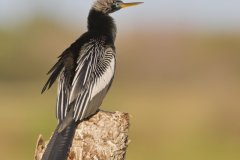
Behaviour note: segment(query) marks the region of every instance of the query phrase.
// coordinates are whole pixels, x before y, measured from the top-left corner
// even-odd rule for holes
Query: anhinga
[[[85,33],[60,55],[58,61],[49,72],[50,76],[42,91],[43,92],[51,87],[58,76],[59,78],[56,112],[56,116],[58,120],[58,125],[51,139],[43,156],[42,160],[66,160],[77,125],[83,120],[96,113],[111,85],[114,76],[116,59],[115,61],[115,48],[114,43],[116,36],[116,27],[113,18],[108,15],[120,9],[141,4],[141,2],[128,3],[124,3],[120,0],[97,0],[93,5],[89,13],[88,20],[88,31]]]

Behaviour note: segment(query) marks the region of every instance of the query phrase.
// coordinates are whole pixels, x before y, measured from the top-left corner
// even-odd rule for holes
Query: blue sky
[[[184,26],[208,29],[218,29],[237,30],[240,26],[240,0],[145,0],[143,5],[137,7],[126,9],[113,14],[117,21],[122,27],[127,27],[129,22],[135,22],[131,27],[149,27],[159,26],[172,27],[179,27]],[[86,17],[93,0],[0,0],[0,28],[13,28],[32,20],[40,15],[40,16],[70,27],[76,28],[78,26],[85,24]]]

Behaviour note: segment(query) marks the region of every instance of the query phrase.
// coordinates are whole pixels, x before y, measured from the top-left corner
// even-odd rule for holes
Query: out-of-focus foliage
[[[101,109],[113,111],[117,110],[131,113],[131,122],[130,137],[131,141],[127,155],[127,160],[165,159],[170,160],[227,160],[235,160],[240,159],[240,115],[240,82],[240,34],[189,32],[158,30],[147,31],[139,30],[124,33],[120,31],[116,42],[117,50],[117,73],[111,90],[104,102]],[[0,159],[15,160],[33,159],[35,142],[41,132],[47,139],[55,127],[56,123],[54,110],[56,97],[56,85],[44,95],[40,95],[41,88],[47,79],[45,74],[56,61],[58,55],[76,39],[85,30],[70,31],[48,22],[39,20],[28,25],[23,29],[12,32],[0,32],[0,120],[1,129],[0,134]]]

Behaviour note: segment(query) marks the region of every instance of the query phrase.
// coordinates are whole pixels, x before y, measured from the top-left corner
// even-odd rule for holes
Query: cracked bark
[[[101,111],[89,119],[79,124],[76,130],[74,138],[69,153],[68,160],[124,160],[129,141],[128,140],[129,120],[129,116],[127,113],[115,112],[113,113],[109,112]],[[47,143],[45,143],[41,135],[40,135],[37,142],[35,153],[35,160],[40,160],[45,150]]]

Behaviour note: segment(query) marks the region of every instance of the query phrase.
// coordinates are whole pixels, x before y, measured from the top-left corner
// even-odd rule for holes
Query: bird
[[[125,3],[120,0],[96,0],[93,4],[89,12],[88,19],[87,31],[83,34],[73,43],[66,49],[62,53],[58,58],[57,63],[48,71],[49,78],[43,88],[42,93],[49,89],[58,78],[57,100],[56,107],[56,117],[58,120],[58,124],[50,140],[42,157],[42,160],[66,160],[73,138],[76,129],[79,123],[93,115],[97,112],[111,86],[114,77],[116,66],[116,55],[115,42],[117,30],[114,19],[110,15],[110,14],[124,8],[138,5],[144,2],[139,2]]]

